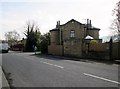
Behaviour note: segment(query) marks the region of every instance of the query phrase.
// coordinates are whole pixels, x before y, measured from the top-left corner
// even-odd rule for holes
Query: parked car
[[[9,49],[9,47],[8,43],[0,43],[0,52],[4,53],[8,53]]]

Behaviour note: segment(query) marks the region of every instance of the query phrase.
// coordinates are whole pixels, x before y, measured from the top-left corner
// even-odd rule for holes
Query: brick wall
[[[112,48],[112,58],[115,59],[120,59],[119,52],[120,54],[120,42],[116,42],[118,43],[113,43]]]
[[[94,51],[99,52],[108,50],[107,49],[107,44],[105,43],[92,43],[90,44],[89,45],[89,51]]]

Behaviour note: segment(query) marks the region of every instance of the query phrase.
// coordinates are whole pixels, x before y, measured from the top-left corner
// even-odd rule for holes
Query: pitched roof
[[[87,24],[80,23],[80,22],[74,19],[71,19],[71,20],[64,24],[60,25],[61,26],[68,24],[68,23],[73,21],[79,23],[81,25],[85,25],[83,26],[87,27]],[[87,30],[100,30],[100,29],[93,26],[89,29]]]
[[[92,36],[88,35],[84,38],[87,39],[94,39]]]
[[[59,26],[63,26],[69,23],[74,21],[75,22],[76,22],[81,25],[85,25],[83,26],[87,27],[87,24],[80,23],[80,22],[74,19],[71,19],[71,20],[67,22],[64,24],[63,24]],[[100,30],[100,29],[93,26],[92,27],[87,30]],[[57,28],[55,28],[51,30],[49,31],[59,31],[59,29]]]
[[[50,32],[53,31],[59,31],[59,29],[57,28],[53,28],[55,29],[50,30]]]
[[[68,24],[69,22],[73,22],[73,21],[79,23],[81,25],[83,24],[73,19],[71,19],[70,21],[66,22],[66,23],[59,26],[62,26]],[[84,25],[84,24],[83,25]]]

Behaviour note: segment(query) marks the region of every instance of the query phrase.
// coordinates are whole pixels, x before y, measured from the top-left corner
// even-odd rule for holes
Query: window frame
[[[75,38],[75,30],[71,30],[70,33],[70,38]]]

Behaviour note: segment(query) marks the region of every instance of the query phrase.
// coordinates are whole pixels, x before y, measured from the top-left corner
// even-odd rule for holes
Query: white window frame
[[[71,30],[70,33],[70,37],[73,38],[75,37],[75,30]]]

